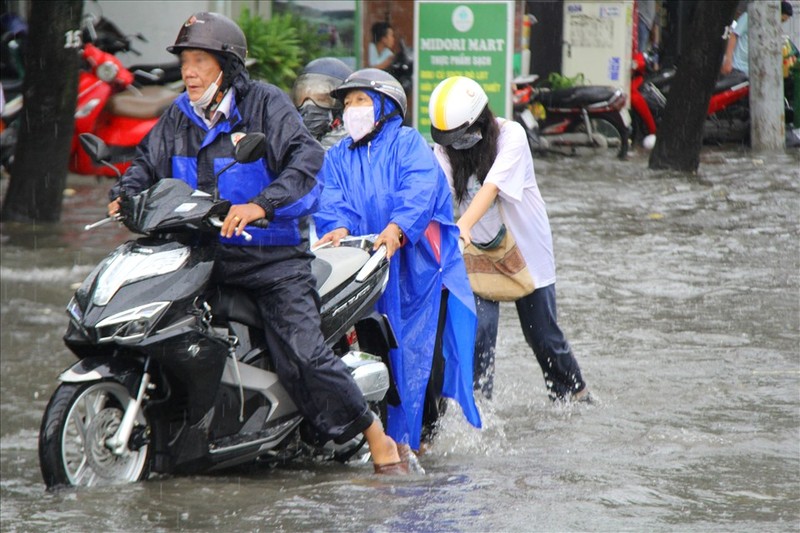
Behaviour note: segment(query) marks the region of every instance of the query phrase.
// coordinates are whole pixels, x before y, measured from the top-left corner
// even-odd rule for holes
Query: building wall
[[[181,26],[191,14],[200,11],[213,11],[213,1],[203,0],[165,1],[161,2],[134,0],[87,0],[84,5],[84,13],[100,14],[115,24],[122,32],[130,35],[140,33],[146,38],[147,42],[132,38],[132,46],[141,53],[140,57],[132,53],[118,54],[119,59],[126,65],[171,62],[176,58],[165,50],[167,46],[173,44]]]

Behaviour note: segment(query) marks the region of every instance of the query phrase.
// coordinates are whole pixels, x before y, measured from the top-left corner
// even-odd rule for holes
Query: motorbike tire
[[[140,481],[148,476],[150,468],[150,446],[144,441],[136,450],[127,449],[121,456],[114,455],[105,444],[105,438],[112,436],[119,425],[126,405],[131,398],[129,391],[117,381],[100,381],[85,383],[63,383],[54,392],[44,412],[39,435],[39,456],[42,475],[48,489],[69,486],[91,486]],[[142,435],[150,426],[144,414],[141,410],[138,417],[139,429],[135,429],[136,434]]]
[[[611,142],[606,143],[610,146],[619,143],[617,155],[618,159],[623,159],[627,156],[630,133],[618,113],[609,113],[597,114],[590,119],[593,131],[602,135]],[[586,132],[586,129],[582,121],[576,121],[573,126],[568,131],[571,133]]]

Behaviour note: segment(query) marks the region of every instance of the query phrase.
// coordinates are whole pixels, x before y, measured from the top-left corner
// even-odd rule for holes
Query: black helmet
[[[247,51],[247,43],[244,33],[234,21],[218,13],[204,12],[198,12],[191,16],[182,26],[174,44],[167,47],[167,51],[178,56],[185,49],[199,49],[214,53],[223,55],[236,60],[244,67]]]
[[[396,103],[402,117],[405,117],[407,109],[407,98],[404,89],[398,80],[388,73],[382,70],[374,68],[366,68],[354,72],[337,88],[330,92],[333,97],[343,101],[347,93],[351,90],[357,89],[362,90],[372,90],[382,94],[388,97]]]
[[[331,96],[331,92],[343,83],[353,71],[342,60],[331,57],[324,57],[313,60],[306,65],[294,82],[292,90],[292,99],[295,106],[299,109],[305,101],[310,100],[319,107],[327,109],[342,109],[342,103]]]

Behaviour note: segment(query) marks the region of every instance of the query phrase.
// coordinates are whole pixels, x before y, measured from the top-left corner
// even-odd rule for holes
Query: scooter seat
[[[208,300],[212,315],[215,323],[221,323],[227,320],[235,321],[250,326],[261,328],[263,325],[256,302],[252,298],[251,293],[243,289],[236,287],[225,286],[216,288]]]
[[[160,86],[145,86],[113,95],[110,99],[107,108],[110,113],[114,115],[141,119],[158,118],[170,104],[177,98],[178,94],[175,92]]]
[[[316,287],[322,299],[329,293],[352,278],[366,262],[370,257],[369,253],[359,248],[344,246],[320,249],[315,252],[316,257],[312,262],[312,272],[317,280]],[[223,286],[214,291],[208,302],[215,320],[232,320],[255,327],[261,327],[262,323],[258,308],[249,291],[244,290],[237,287]]]
[[[735,70],[729,74],[718,79],[715,85],[714,92],[717,93],[728,90],[738,85],[748,82],[748,77],[743,71]]]
[[[354,276],[370,257],[369,253],[359,248],[343,246],[318,249],[315,253],[316,257],[312,263],[312,272],[317,280],[317,289],[322,299],[330,292]]]
[[[547,108],[553,107],[558,108],[570,108],[583,107],[602,102],[607,102],[615,95],[617,89],[607,86],[578,86],[570,88],[555,90],[542,93],[539,98],[543,105]]]

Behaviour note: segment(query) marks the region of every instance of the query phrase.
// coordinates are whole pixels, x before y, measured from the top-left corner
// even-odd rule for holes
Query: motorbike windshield
[[[177,179],[162,179],[149,189],[133,197],[123,198],[121,208],[124,223],[131,231],[144,234],[152,234],[158,232],[167,232],[192,231],[203,227],[202,220],[208,216],[227,212],[231,203],[224,201],[214,201],[212,196],[201,191],[194,189],[186,183]]]

